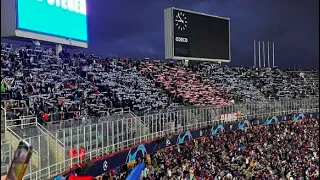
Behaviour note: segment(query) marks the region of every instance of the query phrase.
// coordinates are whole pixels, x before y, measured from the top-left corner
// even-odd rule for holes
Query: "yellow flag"
[[[129,161],[127,165],[129,166],[127,167],[133,168],[135,165],[136,161],[134,160],[130,162]]]
[[[149,154],[146,156],[146,160],[149,165],[151,165],[151,158]]]

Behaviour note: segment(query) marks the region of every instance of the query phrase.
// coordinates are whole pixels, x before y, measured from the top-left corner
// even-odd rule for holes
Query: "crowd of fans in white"
[[[45,120],[62,120],[84,116],[104,116],[110,114],[111,109],[128,107],[131,111],[139,114],[154,110],[178,108],[189,105],[198,106],[206,106],[227,105],[233,103],[246,103],[266,101],[271,99],[288,98],[303,98],[319,94],[318,77],[317,72],[296,72],[281,70],[277,68],[269,69],[257,69],[253,68],[222,66],[215,63],[203,63],[187,67],[178,63],[154,61],[139,61],[117,58],[105,59],[91,54],[77,53],[72,54],[63,49],[59,57],[54,56],[52,50],[32,45],[26,45],[14,48],[9,44],[2,44],[1,69],[1,92],[2,100],[6,99],[11,100],[2,105],[7,107],[7,118],[15,119],[22,115],[34,115]],[[43,117],[47,114],[52,116]]]
[[[67,50],[63,50],[58,57],[49,49],[26,44],[15,49],[9,44],[1,44],[1,106],[7,110],[7,119],[16,119],[21,116],[32,115],[38,117],[39,122],[58,121],[92,116],[97,117],[110,115],[113,109],[120,108],[129,108],[132,112],[140,115],[156,110],[172,110],[189,106],[201,107],[206,106],[221,106],[236,103],[251,103],[278,100],[282,98],[305,98],[319,95],[319,81],[318,72],[312,71],[298,71],[282,70],[278,68],[269,68],[263,69],[240,67],[232,67],[215,63],[200,63],[189,67],[175,62],[153,61],[146,60],[140,61],[118,58],[103,58],[93,55],[79,52],[71,54]],[[304,176],[319,177],[319,166],[314,165],[320,161],[318,155],[314,155],[315,150],[319,151],[319,147],[315,147],[315,143],[319,143],[319,136],[314,129],[318,128],[318,121],[312,121],[311,125],[305,126],[292,124],[272,126],[261,129],[250,130],[246,133],[239,132],[210,138],[206,143],[199,143],[199,147],[167,152],[163,155],[157,155],[156,162],[162,162],[161,166],[148,166],[145,178],[158,179],[163,174],[169,179],[185,179],[187,175],[196,178],[200,176],[206,179],[213,179],[225,177],[255,177],[255,179],[278,179],[285,176],[294,177]],[[242,151],[237,151],[239,144],[247,148]],[[168,162],[164,160],[174,156],[179,158]],[[316,137],[311,140],[305,136]],[[209,145],[221,142],[215,146]],[[287,147],[281,144],[287,142]],[[266,162],[263,158],[270,158]],[[300,153],[304,153],[303,158]]]

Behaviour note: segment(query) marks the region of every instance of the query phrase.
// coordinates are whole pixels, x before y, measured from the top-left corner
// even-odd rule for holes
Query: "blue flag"
[[[145,167],[145,163],[141,163],[137,165],[130,173],[127,177],[126,180],[140,180],[140,178],[141,174]]]

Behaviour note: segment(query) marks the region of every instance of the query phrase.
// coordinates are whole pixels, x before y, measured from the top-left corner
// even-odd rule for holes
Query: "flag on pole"
[[[140,180],[140,178],[141,174],[145,167],[145,163],[141,163],[137,165],[131,172],[127,177],[126,180]]]

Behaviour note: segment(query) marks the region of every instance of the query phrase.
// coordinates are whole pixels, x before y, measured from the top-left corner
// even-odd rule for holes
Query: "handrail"
[[[5,123],[4,124],[6,130],[7,127],[7,120],[6,113],[7,113],[5,108],[1,107],[1,108],[4,112],[4,119]]]
[[[7,127],[6,131],[7,130],[8,131],[13,135],[19,140],[23,140],[20,136],[15,133],[10,127]],[[34,148],[33,151],[34,151],[37,156],[38,154],[38,153]]]
[[[54,138],[54,140],[55,138],[57,142],[61,145],[64,150],[65,148],[63,142],[56,137],[49,131],[47,129],[37,122],[37,125],[40,129],[41,130],[48,134],[50,136]]]
[[[32,118],[36,117],[33,115],[27,115],[25,116],[20,116],[19,119]]]
[[[21,122],[21,124],[17,125],[9,125],[5,126],[8,128],[9,127],[13,128],[11,127],[21,127],[23,129],[25,127],[30,125],[30,126],[34,125],[32,126],[36,126],[37,120],[37,118],[33,116],[33,117],[22,118],[16,119],[12,119],[10,120],[6,119],[6,122],[14,122],[20,120]],[[27,122],[29,119],[29,121],[34,119],[36,121],[32,122]]]
[[[112,109],[111,108],[110,113],[118,114],[117,113],[123,114],[123,108],[114,108],[116,109]]]
[[[138,117],[134,112],[129,109],[129,113],[134,117]]]
[[[121,108],[123,109],[123,113],[130,113],[131,112],[129,107],[124,107],[126,108]]]

